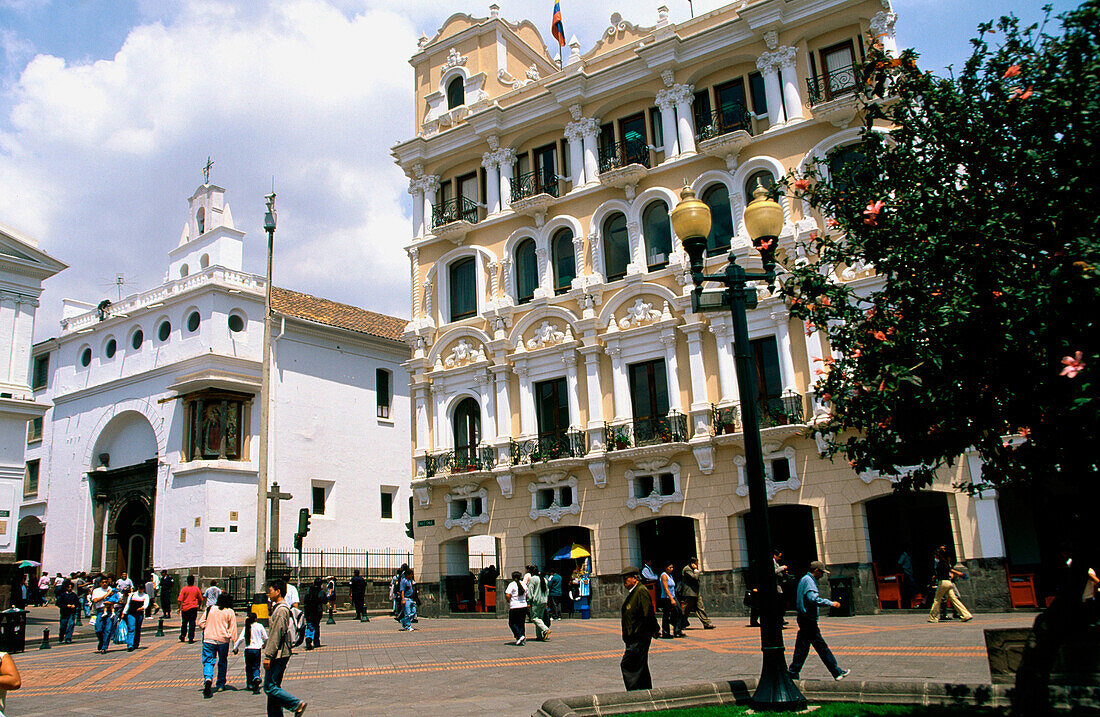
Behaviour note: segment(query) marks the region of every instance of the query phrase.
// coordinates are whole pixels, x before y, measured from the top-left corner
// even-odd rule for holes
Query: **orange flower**
[[[886,335],[880,330],[876,330],[873,334],[874,338],[880,341],[886,341]]]
[[[1008,99],[1007,102],[1011,102],[1016,99],[1020,99],[1021,101],[1026,100],[1032,95],[1032,86],[1028,86],[1027,90],[1021,90],[1018,86],[1013,92]]]
[[[870,202],[869,203],[863,212],[863,221],[866,225],[873,226],[877,226],[878,218],[879,214],[885,206],[885,203],[881,200]]]
[[[837,220],[833,218],[829,218],[826,223],[828,228],[837,228],[841,225]]]
[[[803,178],[794,181],[793,186],[796,190],[801,191],[805,191],[809,188],[810,184],[810,180]]]
[[[1006,69],[1002,79],[1009,79],[1016,76],[1020,74],[1021,70],[1020,66],[1017,64],[1011,66]]]
[[[1003,292],[999,291],[992,291],[992,296],[995,298],[999,298],[1003,296]]]

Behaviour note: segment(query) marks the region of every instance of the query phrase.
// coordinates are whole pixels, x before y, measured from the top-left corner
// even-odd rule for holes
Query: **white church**
[[[37,434],[27,434],[24,468],[37,476],[33,491],[25,487],[18,506],[20,536],[42,535],[40,560],[50,573],[82,570],[140,573],[156,568],[211,577],[251,572],[255,563],[265,277],[243,271],[244,233],[235,227],[223,188],[206,182],[188,200],[188,218],[177,246],[167,253],[167,278],[158,286],[114,302],[87,303],[65,300],[59,335],[34,345],[34,401],[49,405]],[[407,362],[411,352],[401,338],[406,321],[274,286],[268,484],[279,484],[279,523],[268,531],[272,547],[289,551],[301,507],[313,514],[306,548],[410,553],[413,543],[404,533],[410,510],[409,465],[410,428]],[[266,246],[257,241],[252,249],[261,262]]]

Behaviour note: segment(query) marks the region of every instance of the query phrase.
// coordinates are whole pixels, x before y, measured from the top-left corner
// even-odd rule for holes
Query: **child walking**
[[[249,611],[245,624],[233,648],[233,653],[237,654],[243,642],[245,649],[245,662],[247,681],[247,687],[252,690],[253,694],[260,694],[262,683],[261,665],[262,661],[261,651],[268,635],[263,625],[259,623],[254,612]]]

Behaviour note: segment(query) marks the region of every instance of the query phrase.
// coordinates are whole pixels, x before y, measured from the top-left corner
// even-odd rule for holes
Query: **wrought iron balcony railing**
[[[626,424],[615,424],[605,423],[605,441],[608,451],[622,450],[633,447],[688,441],[688,424],[686,415],[676,411],[670,411],[667,416],[635,419]]]
[[[522,199],[540,194],[545,194],[555,197],[559,197],[559,188],[557,176],[551,172],[544,172],[534,171],[511,178],[511,200],[514,202]]]
[[[712,404],[712,431],[713,435],[721,435],[732,434],[742,432],[743,428],[742,424],[739,404],[736,403],[728,406],[719,406]]]
[[[650,156],[648,146],[644,140],[635,140],[624,142],[618,142],[600,148],[599,155],[599,169],[601,173],[627,166],[633,164],[637,164],[650,168]]]
[[[858,86],[858,68],[854,65],[849,65],[818,76],[812,76],[807,79],[809,103],[811,107],[827,102],[842,96],[855,94]]]
[[[565,458],[576,458],[583,457],[587,451],[586,435],[583,431],[576,430],[544,434],[537,437],[521,441],[511,441],[510,446],[512,465],[530,464]]]
[[[433,454],[428,454],[425,459],[425,473],[427,477],[463,473],[484,470],[491,470],[496,463],[494,449],[487,446],[476,446],[469,448],[454,449]]]
[[[707,118],[697,118],[697,141],[705,141],[719,136],[737,131],[745,131],[751,135],[753,131],[751,122],[752,116],[742,103],[726,103],[720,109],[713,111]]]
[[[466,197],[459,196],[440,203],[433,207],[432,218],[432,227],[436,228],[457,221],[465,221],[476,224],[479,220],[478,203]]]

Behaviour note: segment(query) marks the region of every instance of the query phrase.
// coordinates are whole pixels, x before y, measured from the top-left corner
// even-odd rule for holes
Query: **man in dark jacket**
[[[161,580],[159,589],[160,595],[161,609],[165,620],[170,619],[173,597],[176,593],[174,588],[175,582],[174,578],[168,574],[166,570],[161,570]]]
[[[317,647],[321,647],[319,631],[326,601],[325,591],[323,587],[321,578],[315,578],[313,584],[307,591],[304,603],[304,610],[306,623],[305,638],[305,650],[311,650]]]
[[[365,616],[365,610],[364,606],[367,583],[360,575],[360,571],[357,569],[353,571],[353,576],[349,582],[350,591],[355,611],[357,620],[362,620]]]
[[[697,557],[692,557],[687,565],[683,567],[681,584],[683,600],[683,626],[686,626],[689,617],[693,614],[698,616],[705,629],[715,629],[703,606],[700,588],[700,571]]]
[[[641,574],[637,568],[630,566],[622,574],[627,594],[621,609],[622,638],[625,645],[625,652],[620,664],[626,690],[652,689],[652,682],[648,664],[648,654],[652,638],[659,630],[653,605],[649,592],[644,587],[640,587]]]

